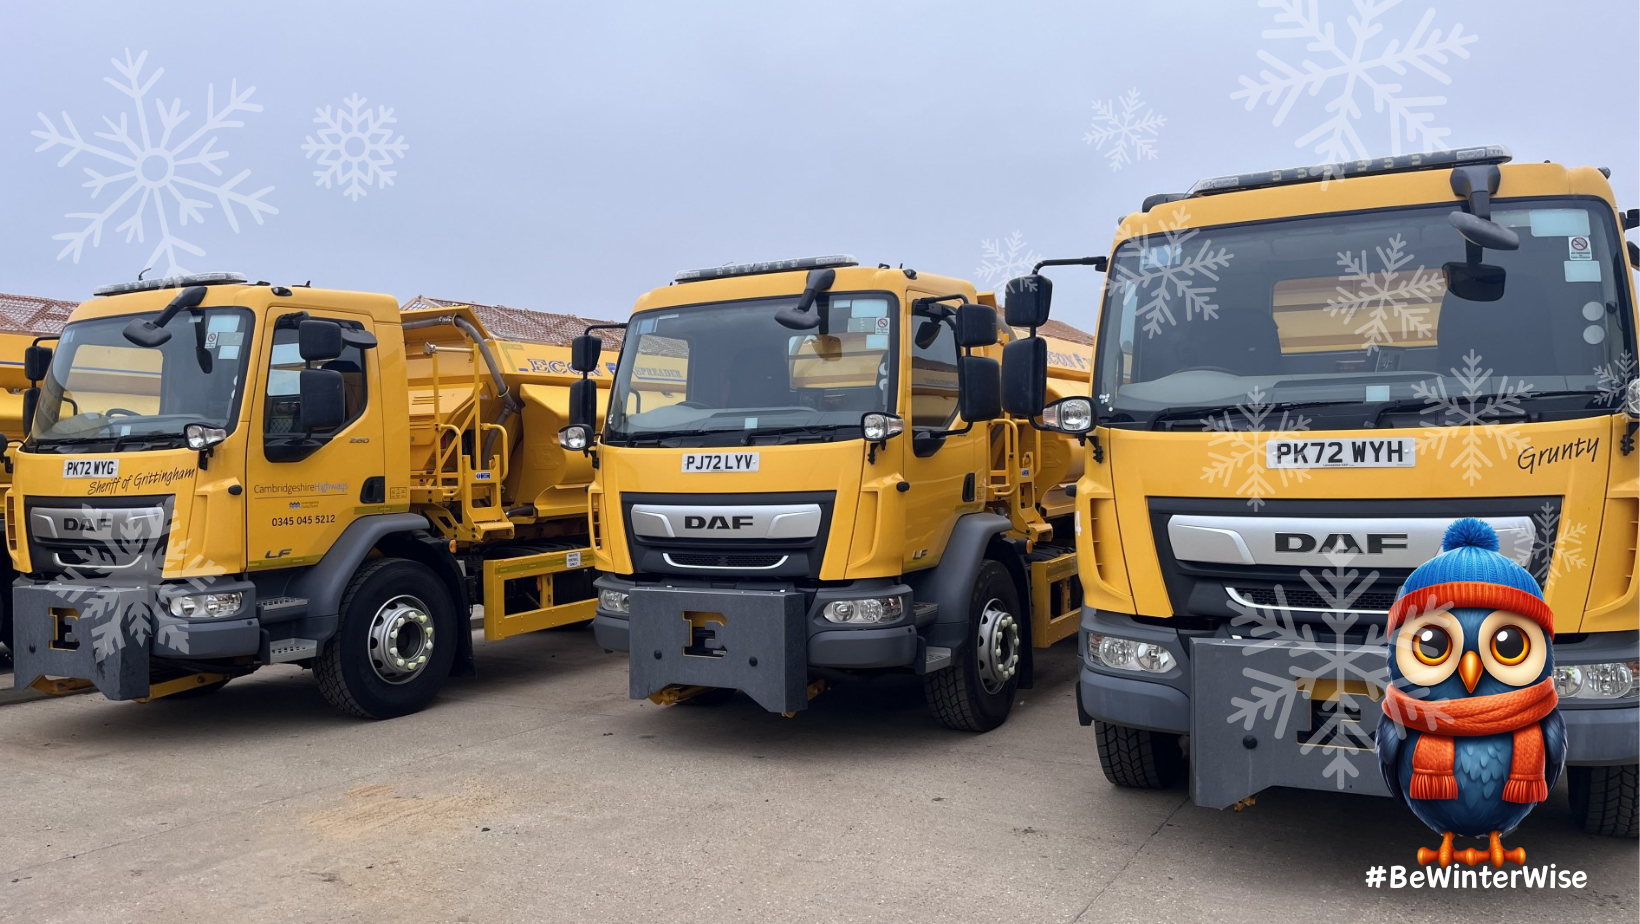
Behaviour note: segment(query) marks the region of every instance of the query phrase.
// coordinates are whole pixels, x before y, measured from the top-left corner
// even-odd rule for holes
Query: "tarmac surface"
[[[0,920],[15,922],[248,921],[898,922],[1337,921],[1636,921],[1640,858],[1635,841],[1584,836],[1569,824],[1563,786],[1508,841],[1532,861],[1586,872],[1583,890],[1368,889],[1362,880],[1371,865],[1413,865],[1414,850],[1437,839],[1390,799],[1272,789],[1242,814],[1195,808],[1184,793],[1117,790],[1101,777],[1090,731],[1075,722],[1073,644],[1040,654],[1038,688],[1023,692],[1007,725],[983,736],[946,731],[927,715],[915,681],[835,689],[792,720],[764,713],[744,697],[720,706],[663,708],[628,700],[624,657],[601,653],[587,630],[477,643],[479,677],[452,681],[427,712],[374,724],[332,715],[305,671],[272,667],[206,698],[139,705],[85,695],[0,705]]]

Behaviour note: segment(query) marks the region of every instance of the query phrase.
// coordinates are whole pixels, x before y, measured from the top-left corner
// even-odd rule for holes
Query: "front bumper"
[[[1234,638],[1225,632],[1188,638],[1173,629],[1121,615],[1091,611],[1083,617],[1080,645],[1082,663],[1076,699],[1083,725],[1093,721],[1190,736],[1192,798],[1199,805],[1220,809],[1272,786],[1388,795],[1378,766],[1374,742],[1382,694],[1387,648],[1343,641],[1329,645],[1330,631],[1323,625],[1313,627],[1315,642]],[[1640,763],[1640,702],[1563,700],[1559,711],[1567,725],[1569,765],[1611,765]],[[1163,644],[1175,655],[1176,667],[1166,675],[1139,674],[1097,666],[1086,656],[1089,632]],[[1633,656],[1635,633],[1612,633],[1555,645],[1556,664],[1591,663]]]
[[[149,695],[152,659],[210,661],[258,655],[262,640],[255,610],[254,588],[248,583],[213,582],[211,590],[244,592],[245,599],[238,615],[209,619],[185,619],[171,616],[161,597],[174,589],[165,585],[95,586],[69,582],[34,582],[24,579],[13,586],[15,688],[26,688],[42,677],[88,679],[110,700],[140,699]]]
[[[741,690],[769,711],[786,713],[806,709],[811,669],[874,670],[921,666],[923,642],[911,617],[910,588],[880,582],[807,591],[784,585],[738,584],[734,586],[635,583],[604,575],[597,580],[597,587],[629,593],[629,611],[625,616],[600,609],[594,619],[594,636],[605,650],[629,652],[631,698],[643,699],[671,685],[719,687]],[[840,626],[826,622],[817,615],[831,599],[901,595],[906,618],[887,626]]]

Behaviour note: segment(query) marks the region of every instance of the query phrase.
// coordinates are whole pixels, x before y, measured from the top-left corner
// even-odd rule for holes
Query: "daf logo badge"
[[[1278,532],[1273,535],[1275,551],[1285,553],[1332,552],[1364,554],[1383,554],[1388,551],[1407,549],[1407,533],[1365,533],[1365,549],[1353,533],[1331,533],[1320,537],[1306,533],[1292,532]]]
[[[730,517],[719,515],[710,516],[694,515],[687,515],[684,519],[684,528],[691,530],[709,529],[720,530],[741,530],[749,527],[753,524],[755,517],[748,515],[738,515]]]

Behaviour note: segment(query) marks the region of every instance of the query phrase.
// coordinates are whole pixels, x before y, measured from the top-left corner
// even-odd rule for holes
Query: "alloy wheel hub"
[[[373,617],[367,642],[370,663],[377,676],[388,683],[401,684],[412,680],[422,672],[429,662],[434,644],[434,628],[425,604],[414,596],[401,595],[386,602]]]
[[[981,684],[988,694],[996,694],[1017,674],[1020,657],[1020,628],[1014,616],[1006,611],[998,599],[988,601],[980,617],[976,651],[978,674]]]

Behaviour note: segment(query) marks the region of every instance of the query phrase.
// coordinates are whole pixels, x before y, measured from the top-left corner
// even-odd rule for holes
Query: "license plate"
[[[1272,440],[1267,443],[1267,467],[1277,469],[1414,467],[1417,440],[1413,438],[1394,438],[1380,439],[1356,438],[1354,439]]]
[[[723,453],[685,453],[682,458],[682,473],[719,472],[755,472],[759,470],[759,452],[725,452]]]
[[[119,468],[119,459],[92,459],[90,460],[64,460],[63,478],[108,478],[117,477]]]

